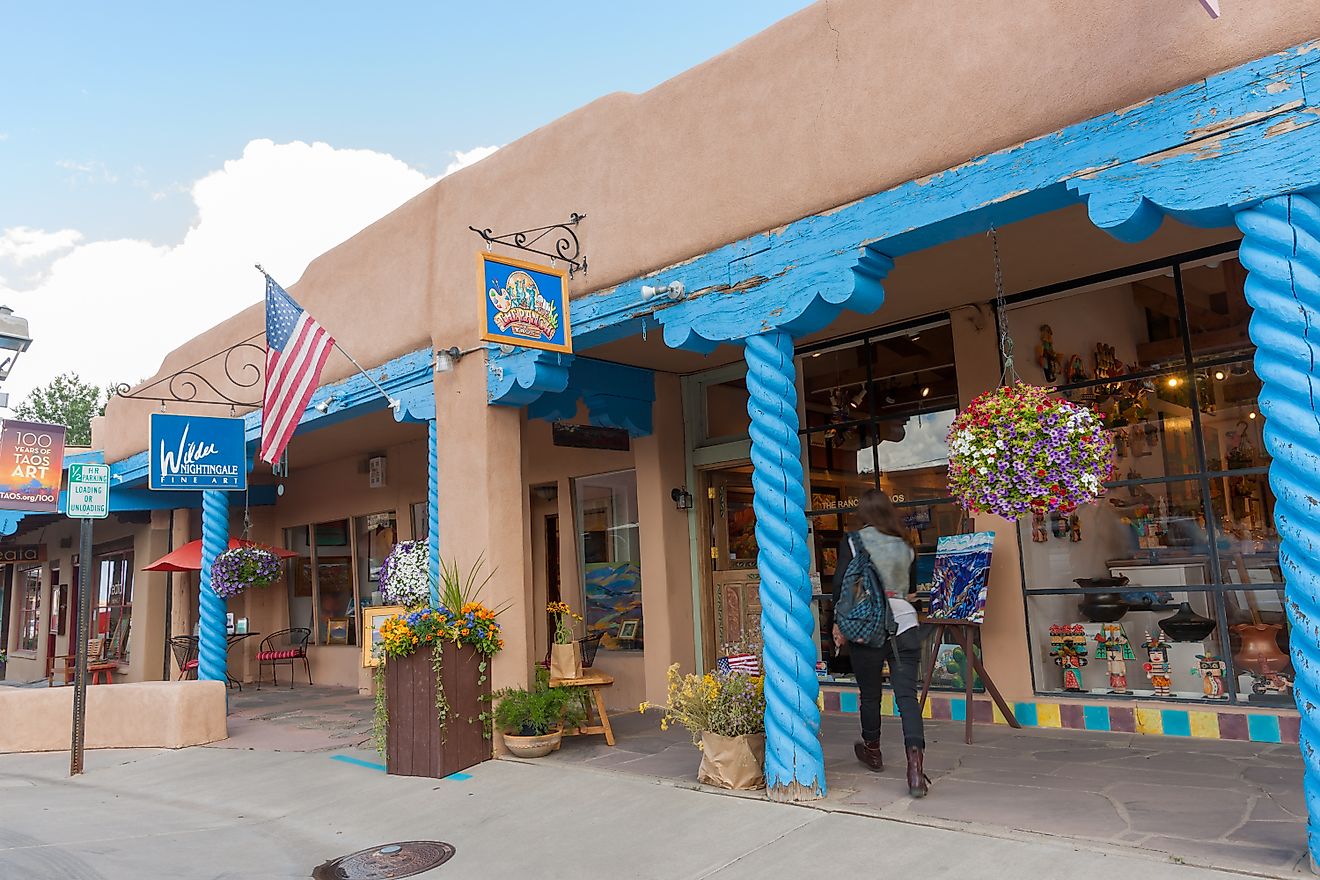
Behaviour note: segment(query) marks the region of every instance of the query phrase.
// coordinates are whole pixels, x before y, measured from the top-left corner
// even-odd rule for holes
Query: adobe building
[[[764,638],[772,721],[767,766],[773,784],[823,785],[814,705],[821,688],[826,711],[857,711],[846,659],[831,656],[827,585],[850,508],[864,489],[881,488],[901,507],[918,549],[917,581],[928,582],[939,537],[973,531],[995,532],[986,619],[979,636],[985,663],[1022,724],[1304,742],[1314,722],[1294,706],[1317,704],[1316,497],[1320,448],[1313,327],[1320,318],[1320,102],[1313,83],[1320,61],[1320,8],[1304,0],[1233,6],[1215,21],[1196,2],[1020,3],[1009,14],[974,3],[934,18],[924,3],[821,2],[645,94],[609,94],[445,179],[313,262],[290,291],[390,393],[390,401],[334,353],[278,476],[258,465],[246,504],[249,537],[294,551],[284,584],[231,602],[228,610],[260,633],[307,626],[314,681],[370,689],[358,623],[376,600],[378,564],[396,539],[425,538],[465,569],[482,557],[494,573],[485,598],[503,605],[506,648],[494,661],[494,685],[521,683],[547,651],[546,599],[564,598],[604,637],[596,665],[615,677],[612,706],[664,700],[666,668],[708,669],[729,643]],[[1100,407],[1117,443],[1116,478],[1099,504],[1041,522],[966,516],[948,494],[946,432],[956,410],[1001,381],[1000,332],[1012,337],[1021,378]],[[199,537],[200,500],[144,489],[149,400],[185,369],[203,373],[233,401],[251,403],[225,364],[237,345],[262,345],[263,306],[256,304],[176,349],[134,399],[114,399],[94,433],[124,515],[105,540],[133,533],[135,565],[160,549],[173,507],[176,541]],[[573,355],[482,345],[485,297],[473,267],[486,243],[468,227],[507,233],[566,222],[544,242],[573,233],[588,267],[570,278]],[[9,566],[9,677],[40,675],[49,610],[71,566],[66,548],[31,566]],[[124,678],[159,677],[167,595],[175,635],[196,623],[196,578],[137,575],[133,597],[132,648]],[[1067,692],[1050,628],[1079,626],[1090,644],[1112,622],[1139,651],[1127,668],[1129,694],[1112,695],[1105,662],[1092,659]],[[1184,607],[1204,637],[1171,644],[1172,692],[1158,697],[1142,670],[1139,642]],[[1004,720],[981,693],[967,706],[953,646],[927,645],[939,661],[934,716]],[[8,543],[59,542],[70,527],[22,521]],[[1223,699],[1211,699],[1196,665],[1207,656],[1225,661]],[[243,532],[245,499],[228,497],[232,534]],[[251,656],[231,656],[230,672],[252,678]],[[260,436],[260,413],[245,408],[250,445]],[[493,252],[549,264],[550,260],[496,244]],[[222,414],[170,399],[168,411]]]

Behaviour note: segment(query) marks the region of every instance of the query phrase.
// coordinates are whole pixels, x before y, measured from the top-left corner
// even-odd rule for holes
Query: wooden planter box
[[[491,689],[488,671],[483,682],[479,667],[483,658],[474,648],[445,642],[442,649],[442,681],[449,708],[446,726],[441,730],[436,709],[436,680],[430,650],[420,650],[404,658],[388,658],[384,677],[388,715],[386,738],[386,764],[388,774],[442,778],[492,758],[492,741],[486,737],[480,713],[490,710],[489,698]]]

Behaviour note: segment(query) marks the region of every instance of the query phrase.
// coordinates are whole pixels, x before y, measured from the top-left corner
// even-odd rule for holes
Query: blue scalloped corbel
[[[1153,234],[1166,215],[1189,225],[1211,228],[1233,226],[1236,211],[1277,195],[1310,189],[1320,185],[1320,113],[1313,107],[1281,113],[1130,162],[1087,173],[1068,181],[1068,188],[1085,199],[1091,221],[1124,242],[1137,242]]]
[[[25,512],[4,510],[0,510],[0,536],[10,536],[16,533],[18,526],[26,515]]]
[[[574,359],[574,355],[530,349],[518,349],[509,354],[504,354],[497,348],[490,348],[488,360],[488,403],[511,406],[525,406],[548,393],[552,394],[564,391],[568,384],[570,367]]]
[[[587,358],[577,358],[570,367],[567,387],[562,392],[545,394],[527,405],[528,417],[549,421],[568,420],[576,415],[579,399],[586,404],[590,422],[594,425],[624,429],[633,437],[646,436],[652,432],[652,407],[655,397],[654,373],[650,370]]]
[[[399,422],[426,423],[436,419],[436,408],[434,382],[409,388],[396,394],[394,398],[400,404],[394,411],[394,419]]]
[[[883,280],[894,265],[891,258],[870,247],[857,248],[858,230],[823,221],[814,230],[831,239],[837,239],[838,247],[825,247],[826,256],[821,257],[822,241],[808,229],[796,230],[794,236],[770,235],[770,247],[737,260],[737,273],[747,281],[732,287],[725,285],[694,291],[681,305],[658,310],[653,317],[663,326],[666,345],[706,354],[721,343],[737,342],[755,335],[782,330],[795,337],[813,333],[829,325],[845,308],[866,315],[878,309],[884,300]],[[672,273],[682,279],[683,272]]]

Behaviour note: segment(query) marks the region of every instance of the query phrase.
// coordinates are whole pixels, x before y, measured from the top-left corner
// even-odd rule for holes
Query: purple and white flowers
[[[953,422],[948,436],[949,452],[948,480],[951,491],[970,513],[983,511],[1014,519],[1028,513],[1067,512],[1103,494],[1102,482],[1111,474],[1114,444],[1100,417],[1090,408],[1051,397],[1046,389],[1020,382],[979,395]]]
[[[429,604],[430,598],[428,568],[428,548],[424,541],[404,541],[395,545],[382,563],[380,574],[381,591],[389,603],[414,608]]]
[[[281,571],[279,558],[270,550],[256,546],[241,546],[224,551],[216,558],[211,569],[211,588],[219,597],[228,598],[238,595],[248,588],[268,586],[279,579]]]

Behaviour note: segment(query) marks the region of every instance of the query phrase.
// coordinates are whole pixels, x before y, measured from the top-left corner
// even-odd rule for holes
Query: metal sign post
[[[109,483],[109,467],[105,465],[76,463],[69,466],[69,481],[65,511],[69,516],[81,518],[79,558],[79,605],[70,762],[70,775],[75,776],[83,773],[86,714],[86,694],[88,663],[89,624],[92,606],[91,591],[93,519],[108,517]]]
[[[89,620],[91,614],[92,520],[85,518],[81,522],[80,536],[79,579],[79,622],[77,636],[70,771],[72,777],[83,772],[85,720],[86,722],[86,694],[88,658]]]

